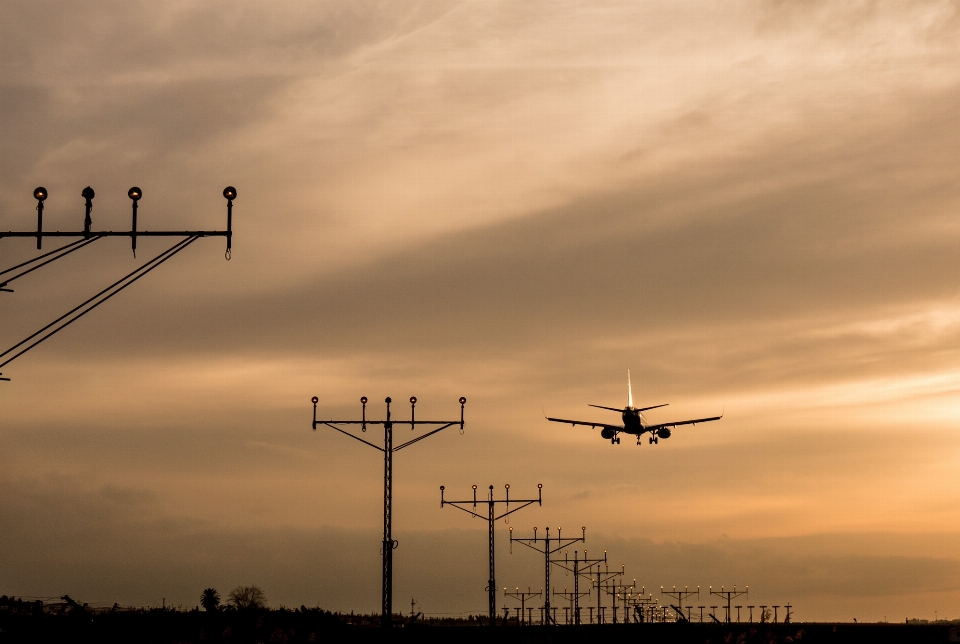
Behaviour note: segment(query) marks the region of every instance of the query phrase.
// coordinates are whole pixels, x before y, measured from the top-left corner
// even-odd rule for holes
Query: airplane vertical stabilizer
[[[627,405],[629,408],[633,408],[632,388],[631,384],[630,371],[628,368],[628,401]]]

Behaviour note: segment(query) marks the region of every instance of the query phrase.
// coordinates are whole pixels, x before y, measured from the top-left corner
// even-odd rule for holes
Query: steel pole
[[[488,500],[489,552],[489,573],[488,588],[489,610],[490,626],[495,627],[495,596],[496,592],[495,571],[495,543],[494,541],[495,505],[493,497],[493,485],[490,485]]]
[[[381,627],[390,628],[392,624],[392,553],[394,546],[392,535],[392,428],[390,406],[390,399],[387,398],[387,420],[384,424],[384,529],[382,549],[382,604]]]
[[[616,585],[616,581],[614,578],[613,583],[612,608],[612,621],[614,624],[618,624],[617,617],[617,607],[616,602],[617,596]]]
[[[600,585],[601,573],[600,568],[598,563],[597,566],[597,587],[596,585],[597,593],[597,616],[598,624],[602,623],[601,616],[601,592]]]
[[[545,609],[546,621],[549,621],[550,605],[550,546],[549,527],[546,528],[545,551]]]
[[[574,625],[580,625],[581,621],[580,621],[579,590],[579,569],[578,552],[575,550],[574,571]]]

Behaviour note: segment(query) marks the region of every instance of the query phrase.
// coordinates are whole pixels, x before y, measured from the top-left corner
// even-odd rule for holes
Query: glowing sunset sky
[[[960,618],[960,5],[945,1],[879,4],[870,2],[179,2],[0,0],[0,230],[35,227],[33,188],[47,187],[46,227],[80,228],[84,185],[95,187],[94,227],[129,227],[129,186],[142,187],[142,228],[224,227],[223,186],[237,186],[233,260],[224,262],[222,240],[204,240],[3,371],[13,382],[0,383],[0,593],[126,604],[197,604],[202,588],[260,584],[272,605],[378,610],[382,467],[379,454],[329,430],[310,431],[310,396],[320,396],[321,416],[357,416],[361,394],[379,416],[383,398],[418,396],[420,417],[458,416],[457,397],[468,397],[466,433],[451,429],[396,456],[396,609],[415,597],[427,614],[486,610],[485,526],[439,504],[439,484],[452,491],[508,483],[519,496],[543,483],[545,504],[512,517],[513,528],[586,525],[590,551],[604,550],[642,586],[751,585],[750,604],[794,604],[797,619]],[[106,240],[25,278],[0,299],[0,337],[5,349],[164,248],[164,241],[142,240],[135,260],[126,241]],[[624,405],[629,367],[638,405],[671,404],[648,414],[657,422],[726,412],[722,421],[678,430],[659,445],[608,444],[594,430],[549,424],[542,415],[616,421],[585,404]],[[499,526],[499,586],[541,586],[540,561],[508,545]],[[0,270],[34,255],[30,240],[2,239]]]

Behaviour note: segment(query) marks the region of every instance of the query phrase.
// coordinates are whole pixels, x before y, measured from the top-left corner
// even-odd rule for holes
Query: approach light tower
[[[488,506],[487,516],[485,517],[475,511],[478,503],[477,494],[477,485],[473,485],[473,500],[453,501],[445,500],[444,495],[445,486],[440,486],[441,496],[441,508],[445,505],[450,505],[466,512],[471,515],[488,521],[489,549],[489,576],[487,588],[488,595],[490,627],[495,626],[496,608],[495,556],[494,527],[495,522],[535,503],[542,506],[542,484],[538,484],[538,499],[514,499],[512,502],[521,504],[510,511],[509,484],[505,484],[505,500],[494,500],[494,485],[489,485],[488,499],[479,502]],[[506,511],[495,517],[495,504],[505,504]],[[472,504],[472,510],[466,506]]]
[[[700,587],[698,585],[696,591],[691,591],[688,586],[685,586],[683,590],[679,590],[674,586],[672,591],[666,591],[662,585],[660,591],[661,595],[665,595],[673,599],[677,600],[677,606],[681,609],[680,614],[683,615],[682,610],[684,601],[691,596],[699,596]],[[688,608],[688,613],[686,616],[687,621],[690,621],[691,617]]]
[[[518,586],[515,592],[509,592],[505,586],[504,589],[504,593],[505,597],[511,597],[517,599],[521,602],[521,607],[518,609],[519,611],[518,625],[522,626],[527,624],[527,620],[525,610],[525,603],[528,599],[541,596],[543,589],[538,592],[532,592],[529,586],[527,592],[520,591]]]
[[[0,292],[15,292],[9,286],[12,282],[100,240],[107,237],[129,237],[135,257],[138,237],[172,237],[181,239],[171,247],[50,323],[0,354],[0,369],[82,317],[168,260],[202,237],[224,237],[226,241],[225,257],[229,260],[232,252],[232,215],[233,201],[237,196],[237,189],[229,185],[222,193],[227,202],[227,230],[138,230],[138,204],[144,192],[136,185],[127,191],[132,203],[132,221],[130,231],[92,230],[92,211],[95,192],[89,185],[81,193],[85,203],[85,213],[82,231],[50,231],[43,228],[43,214],[49,193],[45,187],[37,187],[32,194],[37,202],[37,227],[35,231],[0,231],[0,238],[7,237],[36,238],[36,248],[41,251],[44,237],[77,238],[67,244],[9,268],[0,270]],[[5,382],[10,378],[0,377]]]
[[[591,580],[593,587],[597,593],[597,623],[603,623],[603,609],[605,608],[602,604],[602,587],[608,582],[616,578],[625,574],[625,564],[620,571],[610,572],[607,565],[606,558],[606,550],[604,550],[604,568],[602,571],[599,564],[596,565],[595,570],[588,570],[580,573],[586,578]],[[591,578],[595,573],[596,579]]]
[[[367,396],[361,397],[362,413],[362,420],[317,420],[318,397],[311,398],[313,405],[313,418],[312,427],[315,432],[318,425],[324,425],[384,453],[384,507],[383,516],[384,522],[382,548],[382,600],[381,625],[388,629],[392,624],[392,552],[399,544],[392,537],[392,465],[393,453],[422,440],[454,425],[459,425],[462,434],[464,427],[464,408],[467,399],[460,396],[461,418],[457,421],[415,421],[415,405],[418,399],[413,396],[409,399],[411,406],[411,417],[409,421],[392,421],[391,409],[392,397],[385,398],[386,408],[386,420],[367,420],[365,415]],[[361,431],[366,432],[367,425],[382,425],[384,429],[384,446],[380,447],[341,428],[336,425],[361,425]],[[435,426],[433,430],[393,447],[393,427],[395,423],[409,424],[412,432],[417,426]]]
[[[583,576],[589,579],[588,575],[591,568],[607,562],[605,550],[603,558],[588,558],[587,550],[583,550],[583,558],[579,557],[578,551],[574,550],[573,559],[569,559],[569,552],[565,551],[563,560],[554,560],[550,562],[564,570],[573,574],[574,590],[570,597],[573,601],[573,609],[574,615],[573,620],[575,625],[581,625],[580,597],[591,595],[589,590],[581,594],[579,589],[580,577]],[[566,597],[566,592],[562,596]]]
[[[545,528],[545,536],[537,536],[537,526],[533,528],[534,536],[525,538],[514,538],[512,526],[510,532],[510,540],[511,544],[515,541],[543,554],[545,558],[545,573],[544,595],[545,623],[552,622],[550,599],[550,577],[551,555],[578,542],[585,542],[585,527],[582,527],[582,536],[577,538],[561,538],[561,529],[557,527],[557,536],[551,540],[549,527]]]
[[[711,586],[709,589],[709,595],[716,596],[726,599],[726,623],[731,623],[731,602],[733,598],[735,598],[746,595],[748,596],[748,586],[742,591],[737,591],[735,584],[732,591],[725,591],[722,585],[720,591],[713,591]]]

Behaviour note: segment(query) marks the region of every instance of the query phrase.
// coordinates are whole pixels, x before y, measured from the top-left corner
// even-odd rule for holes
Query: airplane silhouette
[[[612,444],[620,444],[620,439],[617,434],[623,433],[637,436],[637,445],[640,444],[641,436],[646,433],[650,433],[649,442],[656,445],[660,438],[668,439],[672,434],[671,428],[684,425],[694,425],[698,423],[720,420],[722,416],[695,419],[656,424],[649,424],[642,412],[653,409],[667,406],[667,404],[638,408],[633,407],[632,389],[630,379],[630,373],[628,369],[628,398],[627,405],[624,409],[595,405],[587,405],[592,407],[614,411],[622,414],[623,425],[614,425],[603,423],[555,418],[547,418],[548,421],[566,423],[575,426],[579,425],[602,428],[600,434],[602,438],[610,440]]]

